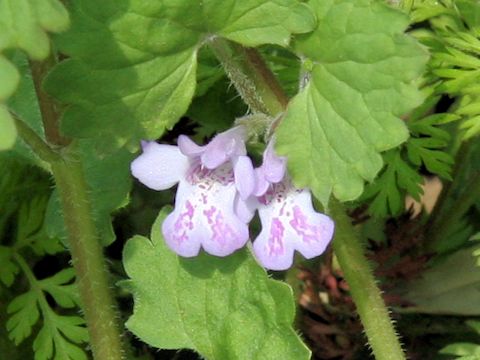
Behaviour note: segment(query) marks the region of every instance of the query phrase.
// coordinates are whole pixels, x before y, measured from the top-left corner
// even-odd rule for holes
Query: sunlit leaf
[[[127,242],[123,256],[125,269],[130,278],[125,285],[133,292],[135,303],[134,312],[127,323],[127,327],[138,337],[152,346],[165,349],[190,348],[209,359],[310,359],[309,350],[302,343],[292,327],[295,312],[291,288],[283,283],[270,279],[266,273],[255,261],[246,248],[226,258],[213,257],[204,253],[197,257],[189,259],[179,257],[167,248],[161,234],[161,225],[169,209],[163,209],[152,229],[151,240],[137,236]]]
[[[316,30],[311,34],[299,36],[295,44],[296,52],[307,59],[306,69],[311,68],[310,80],[306,86],[290,103],[285,116],[277,130],[277,150],[289,159],[289,169],[297,188],[310,187],[318,199],[326,204],[332,191],[337,198],[344,201],[356,199],[362,192],[364,181],[372,181],[382,167],[382,159],[379,153],[399,145],[408,138],[408,130],[400,117],[421,103],[422,97],[414,83],[421,73],[427,59],[426,52],[411,38],[403,33],[409,22],[405,15],[379,2],[366,0],[331,0],[327,1],[313,0],[308,3],[315,9],[319,21]]]

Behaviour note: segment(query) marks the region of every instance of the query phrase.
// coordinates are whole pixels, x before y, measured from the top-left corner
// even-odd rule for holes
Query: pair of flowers
[[[155,190],[165,190],[178,183],[174,211],[168,215],[161,228],[167,245],[181,257],[195,257],[202,247],[207,253],[218,256],[227,256],[245,245],[249,238],[248,225],[257,209],[263,229],[253,242],[253,252],[262,266],[272,270],[286,270],[292,265],[295,249],[308,259],[322,254],[333,236],[334,224],[328,216],[315,212],[312,205],[311,195],[308,189],[295,189],[286,173],[286,158],[275,155],[272,141],[268,144],[263,156],[263,164],[256,169],[247,155],[245,144],[246,133],[244,127],[235,127],[214,137],[211,142],[201,147],[183,134],[178,139],[178,146],[158,144],[154,142],[142,142],[143,153],[131,163],[132,174],[145,185]]]

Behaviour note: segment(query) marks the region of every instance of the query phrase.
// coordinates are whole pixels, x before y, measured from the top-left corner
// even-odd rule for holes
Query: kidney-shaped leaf
[[[281,154],[288,155],[290,172],[297,187],[310,187],[317,198],[326,203],[332,191],[339,200],[353,200],[362,193],[364,180],[371,181],[382,167],[382,160],[379,152],[395,147],[407,139],[408,130],[399,117],[421,103],[422,97],[413,83],[419,76],[427,59],[426,54],[413,38],[403,34],[409,22],[405,15],[377,1],[365,0],[311,0],[310,5],[315,9],[318,19],[318,26],[314,32],[299,36],[295,46],[295,51],[311,65],[310,79],[307,85],[289,104],[286,115],[277,130],[277,149]]]
[[[215,257],[203,253],[197,257],[188,259],[179,257],[166,247],[161,232],[161,225],[168,211],[163,209],[152,229],[151,240],[141,236],[137,236],[129,240],[124,250],[123,259],[125,268],[130,279],[125,284],[132,292],[135,300],[134,313],[127,322],[127,326],[134,334],[147,343],[157,348],[168,349],[186,348],[193,349],[209,360],[220,359],[309,359],[310,353],[292,327],[295,311],[291,288],[283,283],[270,279],[267,274],[255,261],[248,250],[244,249],[226,258]]]

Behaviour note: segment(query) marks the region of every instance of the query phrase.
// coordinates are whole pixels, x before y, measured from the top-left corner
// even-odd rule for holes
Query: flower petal
[[[233,180],[233,171],[229,163],[213,171],[203,169],[199,166],[188,180],[180,182],[175,203],[175,210],[167,217],[162,226],[162,231],[168,245],[179,255],[188,257],[197,255],[201,245],[207,253],[218,256],[227,256],[245,245],[249,236],[247,224],[240,219],[234,212],[234,202],[237,192]]]
[[[177,254],[184,257],[192,257],[198,255],[201,245],[202,239],[209,236],[203,233],[201,228],[196,228],[194,219],[195,209],[191,201],[195,193],[195,186],[185,181],[181,181],[178,187],[176,195],[174,211],[166,217],[162,225],[162,231],[167,245]]]
[[[243,200],[247,199],[253,192],[255,188],[255,174],[253,166],[251,159],[247,156],[238,156],[234,161],[234,174],[235,184],[238,191],[240,195]]]
[[[266,180],[263,167],[260,167],[255,169],[255,187],[254,192],[253,194],[258,197],[264,195],[267,191],[270,185],[270,183]]]
[[[272,140],[268,144],[263,156],[263,162],[262,166],[265,177],[265,179],[271,183],[276,183],[280,182],[284,178],[286,170],[286,157],[281,157],[276,155],[274,148],[274,141]]]
[[[252,219],[259,204],[257,198],[252,196],[243,201],[238,193],[235,198],[234,205],[235,213],[244,223],[248,224]]]
[[[209,169],[214,169],[223,164],[228,160],[232,159],[236,156],[246,155],[246,148],[244,143],[245,135],[245,129],[239,126],[219,134],[212,139],[209,144],[205,145],[205,150],[201,157],[202,164]]]
[[[177,143],[180,150],[185,156],[194,157],[200,156],[205,150],[205,146],[200,146],[198,145],[187,136],[185,135],[180,135],[177,140]]]
[[[328,216],[318,213],[314,210],[311,201],[311,193],[307,190],[295,190],[288,180],[277,184],[273,185],[264,197],[260,198],[259,212],[262,225],[262,230],[253,245],[255,254],[264,267],[274,270],[284,270],[290,267],[293,261],[294,250],[298,250],[305,258],[312,258],[322,254],[332,238],[334,229],[334,223]]]
[[[170,145],[158,144],[155,142],[142,142],[143,153],[134,160],[131,164],[131,171],[134,177],[150,188],[156,190],[164,190],[169,188],[176,184],[186,173],[190,165],[188,158],[181,153],[178,147]]]

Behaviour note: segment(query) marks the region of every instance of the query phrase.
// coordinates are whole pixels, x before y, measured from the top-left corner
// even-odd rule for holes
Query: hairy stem
[[[254,112],[260,112],[274,116],[283,111],[288,103],[288,99],[278,83],[275,77],[265,65],[263,60],[256,50],[243,47],[220,38],[215,38],[209,44],[210,48],[221,62],[226,72],[244,101]]]
[[[73,157],[52,164],[52,170],[60,197],[73,265],[77,275],[80,294],[91,341],[92,348],[95,359],[104,360],[118,360],[124,357],[122,349],[121,339],[113,297],[110,290],[110,284],[102,249],[95,224],[92,217],[92,210],[88,196],[88,191],[81,162]]]
[[[50,144],[57,146],[64,146],[69,144],[70,140],[64,137],[60,132],[59,122],[60,116],[60,111],[54,100],[43,90],[42,85],[43,78],[54,65],[56,61],[53,53],[44,62],[30,61],[30,67],[34,85],[39,105],[42,115],[42,120],[44,125],[45,137]]]
[[[351,293],[367,335],[370,344],[377,359],[382,360],[401,360],[405,358],[393,325],[370,267],[363,251],[360,240],[354,230],[346,211],[335,199],[330,203],[332,216],[336,223],[336,233],[334,241],[334,250],[347,280],[351,288]],[[221,62],[230,78],[247,104],[253,108],[254,104],[260,103],[265,108],[258,107],[256,111],[264,111],[271,116],[275,116],[284,111],[288,102],[286,97],[279,83],[263,61],[256,50],[243,48],[224,40],[216,39],[212,46],[216,55]],[[253,91],[250,84],[254,84]]]
[[[69,141],[61,136],[58,126],[59,122],[58,113],[50,98],[43,91],[41,87],[42,81],[49,69],[48,64],[31,63],[33,77],[41,111],[47,139],[53,146],[62,147],[55,158],[45,158],[50,164],[60,198],[63,216],[67,232],[68,242],[73,264],[78,281],[78,285],[90,338],[94,358],[100,360],[117,360],[125,358],[121,340],[121,334],[113,296],[110,290],[110,282],[108,278],[108,272],[94,219],[82,162],[77,157],[72,148],[74,144],[64,147]],[[39,153],[43,150],[40,142],[27,129],[22,127],[22,123],[18,123],[20,127],[20,133],[33,150]]]
[[[371,347],[376,358],[383,360],[401,360],[405,358],[389,315],[367,259],[364,255],[364,250],[349,217],[341,204],[337,200],[331,199],[329,206],[329,212],[336,224],[336,231],[333,246],[336,255],[350,289],[352,297],[355,302],[356,308],[366,332]]]
[[[14,114],[12,114],[19,135],[22,139],[34,152],[40,159],[48,163],[51,163],[58,160],[61,156],[54,150],[41,138],[37,135],[33,129],[32,129],[18,117]]]

